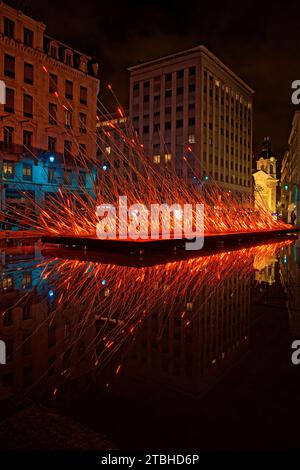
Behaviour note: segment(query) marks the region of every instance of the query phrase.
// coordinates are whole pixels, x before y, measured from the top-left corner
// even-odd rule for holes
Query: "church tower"
[[[277,159],[276,161],[275,155],[271,149],[271,142],[269,136],[268,136],[263,139],[262,151],[258,154],[258,158],[256,162],[257,170],[253,175],[255,185],[254,189],[255,193],[255,205],[257,209],[264,207],[273,214],[276,214],[276,206],[277,182],[278,184],[276,165]]]

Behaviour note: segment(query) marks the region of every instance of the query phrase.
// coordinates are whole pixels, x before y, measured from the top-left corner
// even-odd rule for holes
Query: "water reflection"
[[[195,258],[150,265],[149,260],[139,260],[130,266],[109,261],[103,256],[103,261],[87,261],[81,256],[51,249],[41,249],[39,245],[7,248],[1,253],[1,287],[0,308],[1,314],[0,333],[7,346],[7,365],[0,368],[2,383],[19,396],[42,397],[45,393],[55,397],[65,393],[68,384],[78,382],[80,391],[92,383],[108,389],[121,375],[124,382],[130,383],[131,377],[163,384],[197,398],[210,387],[248,350],[251,331],[251,301],[255,282],[261,286],[258,295],[263,295],[263,284],[270,285],[275,281],[275,264],[279,255],[282,281],[289,291],[289,307],[292,329],[296,332],[300,328],[299,291],[291,286],[299,285],[299,249],[291,239],[280,242],[206,255]]]

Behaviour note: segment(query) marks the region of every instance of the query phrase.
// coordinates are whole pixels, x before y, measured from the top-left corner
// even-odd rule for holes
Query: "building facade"
[[[210,177],[226,188],[238,192],[251,193],[252,181],[251,161],[252,157],[252,112],[253,90],[215,56],[202,45],[189,50],[138,65],[129,68],[130,76],[130,102],[129,113],[133,126],[153,164],[159,166],[162,170],[170,165],[175,169],[178,176],[192,181],[204,177]]]
[[[41,205],[49,193],[56,192],[63,183],[76,191],[81,186],[89,187],[92,183],[87,172],[78,163],[82,157],[96,156],[96,141],[88,135],[96,131],[97,95],[99,90],[98,67],[91,58],[69,47],[45,34],[45,25],[0,2],[0,78],[5,84],[5,104],[0,105],[0,127],[1,195],[0,199],[2,214],[8,202],[19,204],[23,197],[19,190],[27,192]]]
[[[281,198],[282,214],[283,218],[289,222],[291,221],[291,214],[293,210],[296,214],[297,218],[295,223],[299,224],[300,208],[300,197],[299,193],[300,185],[300,111],[296,111],[293,118],[292,127],[288,142],[288,148],[283,159],[281,173]]]
[[[255,205],[258,209],[263,206],[270,212],[275,215],[277,212],[277,186],[278,182],[276,168],[276,159],[274,154],[271,149],[271,142],[269,137],[265,137],[262,150],[259,154],[256,162],[257,170],[253,175],[255,185],[254,189],[255,199]]]

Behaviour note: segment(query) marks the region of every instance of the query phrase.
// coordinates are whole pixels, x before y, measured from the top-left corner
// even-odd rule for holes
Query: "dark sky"
[[[239,75],[255,90],[254,123],[254,151],[259,149],[263,136],[270,135],[275,151],[280,158],[286,147],[293,113],[295,108],[291,103],[291,82],[300,78],[300,4],[292,1],[280,2],[261,2],[201,0],[196,1],[188,0],[174,1],[154,0],[128,1],[106,0],[53,0],[49,1],[33,0],[6,0],[10,5],[17,6],[30,16],[43,21],[47,24],[47,33],[76,48],[96,57],[100,65],[101,92],[99,98],[107,104],[109,99],[106,86],[109,81],[125,108],[128,100],[128,74],[125,68],[131,65],[202,44],[206,46]]]

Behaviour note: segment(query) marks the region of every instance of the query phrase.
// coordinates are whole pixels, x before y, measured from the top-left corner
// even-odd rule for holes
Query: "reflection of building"
[[[291,131],[288,142],[288,149],[285,155],[282,163],[281,178],[281,193],[282,215],[290,223],[290,216],[292,211],[295,210],[297,217],[297,222],[299,225],[300,205],[300,191],[299,193],[300,185],[300,111],[296,111],[293,119]]]
[[[262,206],[268,209],[274,215],[277,211],[276,205],[277,183],[278,181],[276,175],[276,159],[274,154],[271,149],[271,143],[269,137],[265,137],[262,150],[259,154],[257,162],[257,171],[253,175],[255,183],[255,204],[258,209]]]
[[[196,293],[187,303],[179,295],[174,302],[174,310],[169,314],[169,305],[162,306],[162,310],[153,312],[145,321],[132,349],[126,365],[128,374],[133,377],[137,375],[144,381],[150,380],[174,389],[197,397],[206,391],[225,373],[227,368],[239,360],[248,347],[249,341],[250,313],[250,298],[252,282],[252,275],[243,278],[236,272],[227,279],[221,282],[214,294],[211,285],[199,285]],[[184,311],[186,322],[181,318]],[[187,322],[189,318],[193,318],[189,325]]]
[[[93,64],[91,58],[45,35],[45,25],[0,2],[0,8],[0,80],[4,80],[6,85],[6,105],[0,105],[0,142],[1,186],[0,197],[1,209],[5,208],[5,201],[21,203],[27,200],[23,195],[27,193],[40,204],[48,193],[56,192],[62,182],[76,189],[90,185],[84,169],[75,171],[74,160],[89,155],[96,156],[96,141],[88,135],[88,131],[95,132],[96,118],[96,100],[98,89],[97,64]],[[21,189],[23,194],[18,193],[17,189]]]
[[[255,280],[261,283],[266,283],[272,285],[275,281],[275,264],[277,260],[276,253],[268,255],[264,258],[254,256],[254,261],[253,266],[255,270]]]
[[[187,178],[193,181],[194,170],[201,178],[210,176],[225,186],[232,190],[250,193],[252,184],[251,169],[252,143],[252,101],[253,91],[233,72],[203,46],[198,47],[128,68],[130,72],[130,108],[129,113],[133,126],[153,164],[162,171],[170,166],[174,168],[180,178]],[[183,158],[184,154],[188,160],[186,164]]]
[[[287,297],[287,304],[289,316],[291,332],[293,336],[299,337],[300,333],[300,244],[298,239],[295,244],[287,247],[280,252],[280,271],[282,283],[286,291]]]
[[[5,341],[6,347],[7,364],[0,371],[0,377],[3,385],[10,387],[16,392],[22,392],[37,383],[37,388],[33,389],[33,393],[40,393],[48,389],[52,390],[65,380],[63,372],[68,376],[71,387],[82,376],[87,380],[86,375],[90,368],[92,356],[85,357],[85,352],[95,336],[95,330],[93,321],[82,333],[81,338],[72,345],[73,337],[77,337],[79,325],[85,312],[84,306],[75,310],[69,305],[65,305],[62,314],[56,315],[54,311],[57,300],[57,294],[47,280],[41,281],[42,268],[40,264],[41,258],[40,251],[37,246],[8,249],[5,253],[1,253],[0,298],[0,338]],[[76,368],[69,374],[69,369],[75,362]]]

